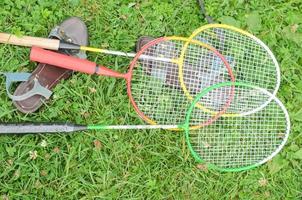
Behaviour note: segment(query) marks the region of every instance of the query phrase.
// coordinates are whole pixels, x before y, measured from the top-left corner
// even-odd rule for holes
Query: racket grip
[[[36,37],[22,36],[24,37],[18,37],[14,35],[5,33],[0,33],[0,43],[16,45],[29,47],[36,46],[47,49],[56,50],[58,50],[60,45],[60,41],[55,39],[51,39]]]
[[[43,123],[39,124],[25,123],[18,123],[14,124],[0,124],[0,134],[23,134],[42,133],[69,133],[77,131],[86,130],[87,128],[88,127],[84,126],[69,124],[47,124]]]
[[[93,62],[86,60],[54,52],[42,49],[38,47],[32,47],[30,55],[30,60],[33,61],[47,64],[52,65],[63,68],[81,72],[89,74],[93,74],[96,73],[97,69],[97,64]]]

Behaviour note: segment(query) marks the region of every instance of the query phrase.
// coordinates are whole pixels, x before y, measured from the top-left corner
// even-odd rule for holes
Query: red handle
[[[93,62],[86,60],[58,53],[52,51],[46,50],[36,47],[32,47],[30,55],[30,60],[36,62],[43,63],[56,66],[59,67],[68,69],[85,73],[90,74],[95,74],[119,78],[124,78],[128,79],[130,77],[129,74],[122,74],[102,66],[97,66],[97,64]]]
[[[60,67],[76,71],[85,72],[83,73],[93,74],[96,72],[97,68],[96,69],[97,64],[93,62],[86,60],[70,56],[65,55],[58,53],[46,50],[36,47],[32,47],[30,55],[30,60],[33,61],[43,63]]]

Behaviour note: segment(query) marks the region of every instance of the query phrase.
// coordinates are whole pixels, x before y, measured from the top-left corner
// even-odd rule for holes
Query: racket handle
[[[90,74],[96,74],[106,76],[121,78],[126,78],[130,76],[128,75],[119,73],[102,66],[97,66],[97,64],[93,62],[86,60],[66,55],[46,50],[36,47],[32,47],[30,55],[30,60],[33,61],[47,64],[52,65],[59,67],[68,69],[85,73]]]
[[[96,72],[96,68],[97,64],[93,62],[86,60],[70,56],[65,55],[58,53],[46,50],[36,47],[32,47],[30,55],[30,60],[33,61],[43,63],[60,67],[71,70],[78,71],[89,74],[93,74]]]
[[[68,133],[77,131],[86,130],[87,128],[88,127],[84,126],[69,124],[48,124],[40,123],[42,124],[23,123],[18,123],[14,124],[0,124],[0,134],[20,134],[39,133]]]
[[[60,46],[60,41],[55,39],[49,39],[45,38],[33,37],[26,36],[18,37],[14,35],[5,33],[0,33],[0,43],[16,45],[30,47],[35,46],[47,49],[54,50],[58,50]]]

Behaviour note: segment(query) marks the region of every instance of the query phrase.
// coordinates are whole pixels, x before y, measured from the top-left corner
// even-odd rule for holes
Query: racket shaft
[[[129,57],[134,57],[137,55],[134,53],[128,53],[117,51],[108,50],[104,50],[101,52],[109,55],[112,55],[122,56]]]
[[[142,60],[146,59],[155,61],[170,62],[176,62],[172,59],[168,58],[160,57],[145,55],[141,55],[140,54],[139,59]],[[134,57],[137,55],[134,53],[127,53],[118,51],[106,50],[101,50],[100,52],[105,54],[112,55],[122,56],[129,57]]]
[[[86,129],[93,130],[143,130],[150,129],[176,129],[181,127],[177,125],[91,125],[86,127],[88,128]]]
[[[59,132],[64,133],[68,133],[82,130],[86,130],[87,128],[86,126],[82,126],[70,124],[45,124],[43,123],[39,124],[25,123],[21,123],[19,124],[1,124],[0,127],[0,133],[3,134],[19,134],[38,133],[55,133]]]
[[[30,37],[26,36],[18,37],[14,35],[5,33],[0,33],[0,43],[9,44],[15,45],[24,46],[30,47],[35,46],[52,50],[57,50],[59,49],[60,41],[55,39],[51,39],[35,37]]]
[[[82,46],[79,48],[84,51],[88,51],[93,52],[102,53],[110,55],[124,56],[127,57],[134,57],[137,55],[134,53],[128,53],[117,51],[108,50],[104,49],[90,47]]]

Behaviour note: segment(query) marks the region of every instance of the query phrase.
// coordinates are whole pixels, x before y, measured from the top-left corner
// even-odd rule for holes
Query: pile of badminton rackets
[[[80,46],[49,39],[38,39],[31,37],[19,38],[5,34],[0,34],[0,42],[19,45],[33,46],[30,57],[32,61],[44,63],[85,73],[126,79],[127,93],[135,111],[148,125],[90,125],[86,126],[69,124],[6,124],[0,125],[0,133],[36,133],[69,132],[84,130],[123,129],[166,129],[180,131],[184,131],[189,148],[194,157],[197,161],[205,164],[210,168],[225,171],[238,171],[250,169],[265,163],[277,154],[286,143],[290,129],[290,123],[288,114],[284,106],[276,96],[280,83],[280,71],[279,66],[272,52],[262,41],[249,33],[231,26],[219,24],[209,24],[198,29],[188,38],[174,36],[158,38],[148,43],[136,54]],[[93,62],[53,52],[45,49],[59,50],[63,48],[83,50],[130,57],[134,57],[130,64],[128,72],[123,74],[109,69]]]

